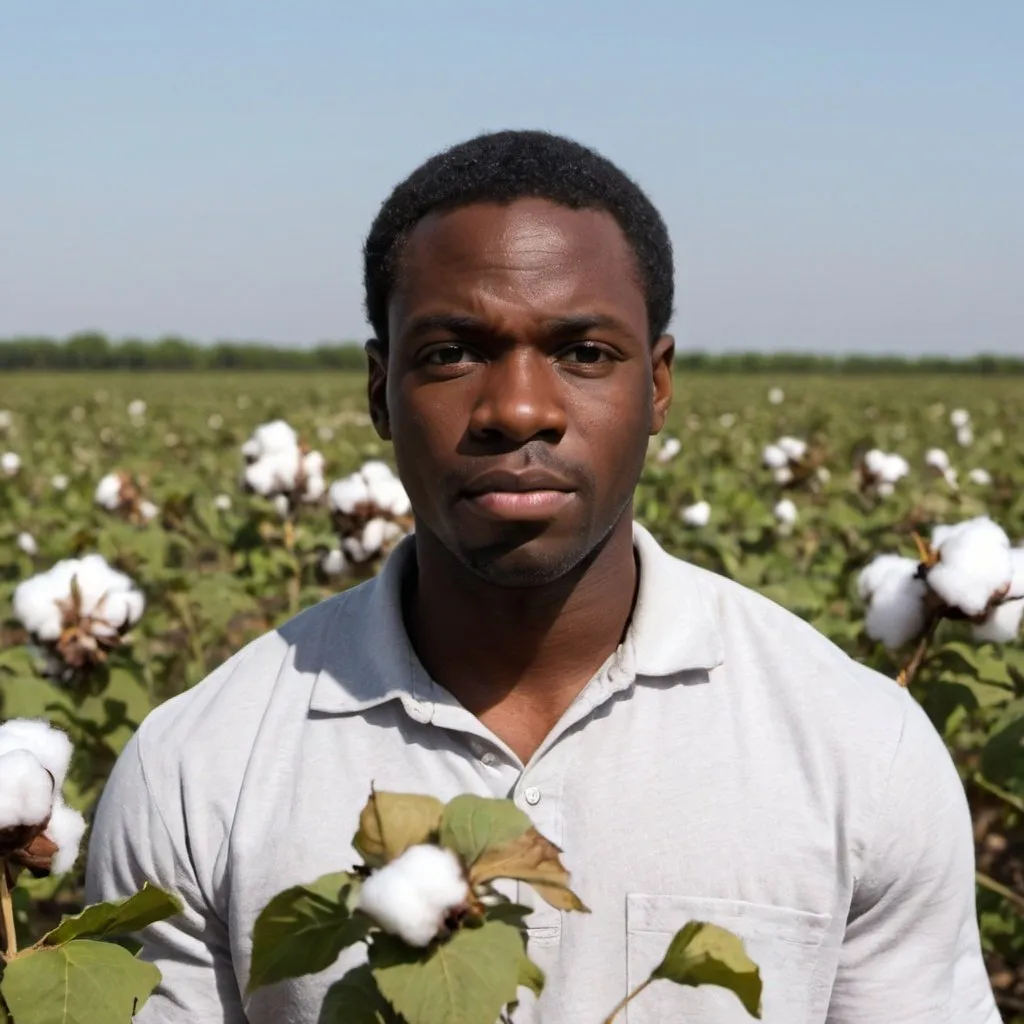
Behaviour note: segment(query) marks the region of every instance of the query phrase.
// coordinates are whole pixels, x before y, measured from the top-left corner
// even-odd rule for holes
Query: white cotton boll
[[[287,518],[290,512],[290,503],[286,494],[278,494],[273,499],[273,507],[280,518]]]
[[[832,478],[832,473],[827,467],[821,466],[816,471],[816,475],[819,481],[826,484],[830,482]]]
[[[15,749],[0,755],[0,829],[42,825],[50,815],[54,797],[54,782],[47,770],[31,752],[25,749]]]
[[[857,582],[858,592],[862,601],[869,602],[874,594],[890,576],[911,577],[918,571],[919,564],[916,560],[899,555],[885,554],[877,556],[861,570]]]
[[[883,574],[872,591],[865,621],[865,628],[868,636],[891,649],[898,648],[919,636],[924,629],[927,618],[927,610],[925,600],[927,589],[923,581],[916,577],[918,566],[912,559],[900,559],[901,566],[890,565],[888,572]]]
[[[770,444],[763,449],[762,458],[762,462],[767,468],[774,469],[787,468],[789,461],[789,457],[783,448],[776,444]]]
[[[678,438],[670,437],[665,440],[657,454],[656,458],[659,463],[664,464],[675,458],[682,451],[682,443]]]
[[[346,514],[351,514],[357,507],[370,501],[370,490],[367,482],[361,474],[356,473],[335,481],[330,486],[328,496],[330,506],[333,510]]]
[[[310,503],[318,501],[326,491],[326,484],[324,478],[318,475],[312,475],[306,477],[305,483],[302,495],[303,500]]]
[[[55,789],[59,791],[67,775],[73,750],[71,742],[65,733],[41,719],[19,719],[9,720],[0,725],[0,755],[20,750],[30,752],[53,777]]]
[[[736,414],[727,412],[720,415],[719,419],[719,423],[721,427],[727,430],[732,428],[737,422]]]
[[[363,528],[360,540],[364,551],[372,555],[378,553],[384,545],[387,525],[387,521],[381,518],[372,518]]]
[[[927,581],[932,590],[949,606],[960,609],[966,616],[975,617],[985,612],[993,598],[1007,590],[1014,576],[1014,565],[1010,555],[1010,545],[1006,533],[988,517],[979,517],[950,528],[936,528],[932,536],[941,537],[941,541],[936,541],[939,561],[928,572]]]
[[[888,481],[883,481],[876,485],[875,490],[876,494],[881,497],[891,497],[895,492],[895,487],[893,483]]]
[[[260,454],[264,456],[275,455],[289,452],[298,447],[298,438],[295,430],[286,422],[279,419],[259,426],[254,432],[253,438],[258,444]]]
[[[260,443],[256,438],[250,438],[241,445],[241,452],[244,458],[248,461],[254,461],[260,458],[263,453]]]
[[[369,486],[370,500],[381,510],[396,516],[407,515],[411,508],[408,496],[402,483],[396,476],[391,478],[372,482]]]
[[[369,484],[393,478],[394,474],[390,466],[386,463],[380,460],[368,460],[361,468],[359,472],[365,481]]]
[[[372,552],[367,552],[363,546],[360,537],[347,537],[342,540],[342,550],[349,560],[357,564],[365,562],[372,556]]]
[[[119,591],[108,592],[96,614],[111,628],[107,635],[113,635],[132,625],[140,619],[144,608],[144,596],[138,591]],[[102,635],[100,628],[94,628],[93,632],[98,635]]]
[[[992,477],[990,473],[983,468],[978,467],[970,470],[968,477],[971,483],[979,486],[986,487],[992,485]]]
[[[14,452],[9,451],[0,455],[0,468],[6,476],[13,476],[17,474],[21,467],[21,458]]]
[[[906,460],[901,456],[897,454],[887,454],[884,458],[880,474],[879,474],[883,482],[894,484],[909,474],[910,468]]]
[[[26,531],[19,533],[16,539],[16,543],[18,547],[22,552],[31,557],[38,553],[38,546],[36,541],[32,534]]]
[[[1012,573],[1010,586],[1006,597],[1007,601],[1018,598],[1024,598],[1024,548],[1013,548],[1010,553],[1011,569]]]
[[[326,442],[333,440],[334,436],[334,429],[327,425],[322,425],[317,428],[317,435],[320,440]]]
[[[951,411],[950,416],[950,422],[953,427],[959,429],[969,425],[971,421],[971,417],[969,412],[962,408],[958,408]]]
[[[15,615],[25,628],[42,642],[56,641],[60,637],[62,629],[62,615],[56,601],[63,595],[56,593],[52,578],[48,572],[34,576],[18,584],[14,592],[12,602]]]
[[[988,614],[983,622],[972,627],[973,638],[978,642],[1007,643],[1013,642],[1019,634],[1024,616],[1024,599],[1014,599],[998,605]]]
[[[970,447],[974,442],[974,435],[973,430],[970,425],[957,428],[956,437],[957,443],[962,447]]]
[[[808,447],[806,442],[800,439],[789,436],[783,436],[777,442],[777,447],[781,449],[786,455],[790,461],[798,461],[802,459],[806,453]]]
[[[208,417],[207,424],[208,428],[214,430],[220,430],[224,424],[224,419],[222,415],[218,413],[213,413]]]
[[[8,410],[4,409],[0,411],[0,431],[7,431],[13,426],[13,414]]]
[[[220,512],[227,512],[231,510],[232,506],[232,501],[229,495],[221,493],[214,498],[213,504],[215,509]]]
[[[147,500],[143,500],[139,505],[139,513],[144,521],[152,521],[159,513],[159,509],[157,505],[151,501]]]
[[[768,400],[770,404],[777,405],[782,404],[785,399],[785,393],[780,387],[772,387],[768,393]]]
[[[81,843],[86,827],[85,819],[79,812],[67,806],[59,795],[54,804],[49,822],[44,833],[58,848],[52,859],[51,875],[62,875],[71,870],[78,858]]]
[[[321,569],[326,576],[339,576],[345,574],[347,567],[347,562],[343,552],[340,548],[327,551],[323,556],[320,563]]]
[[[946,472],[950,465],[950,460],[949,456],[944,450],[937,448],[931,448],[926,453],[924,459],[926,465],[940,473]]]
[[[787,485],[794,480],[794,475],[792,470],[787,466],[775,468],[772,472],[773,479],[776,484],[783,486]]]
[[[107,594],[133,589],[133,584],[129,577],[108,565],[102,555],[92,554],[80,559],[74,571],[80,596],[80,610],[83,615],[90,617]]]
[[[458,858],[450,850],[430,845],[412,846],[392,862],[372,873],[362,886],[357,907],[374,920],[386,931],[397,936],[410,946],[425,947],[438,936],[449,912],[465,903],[470,894]]]
[[[875,477],[884,478],[884,469],[888,456],[881,449],[872,449],[865,453],[862,460],[864,467],[868,473]]]
[[[270,496],[277,488],[277,476],[276,467],[270,459],[261,459],[248,465],[244,470],[243,477],[246,487],[255,493],[264,496]]]
[[[697,528],[706,526],[710,520],[711,510],[710,504],[706,501],[702,500],[683,509],[680,514],[682,520],[686,525]]]
[[[398,523],[388,520],[384,520],[383,546],[386,546],[401,538],[404,534],[402,527]]]
[[[325,460],[323,454],[318,451],[310,451],[303,457],[301,465],[303,473],[309,476],[324,476]]]
[[[56,491],[61,492],[65,491],[69,485],[69,478],[64,474],[55,474],[51,479],[51,485]]]
[[[958,489],[958,472],[954,467],[950,467],[942,473],[943,478],[947,485],[953,489]]]
[[[792,500],[788,499],[784,499],[777,503],[774,509],[774,515],[779,523],[785,526],[791,526],[796,523],[798,516],[798,511],[796,506]]]
[[[121,505],[122,478],[117,472],[106,474],[99,482],[94,493],[94,503],[110,511],[116,510]]]
[[[147,403],[141,399],[135,399],[128,404],[127,411],[130,417],[135,418],[140,418],[145,416],[147,409]]]

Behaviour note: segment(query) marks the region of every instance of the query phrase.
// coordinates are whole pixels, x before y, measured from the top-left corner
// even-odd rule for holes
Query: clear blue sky
[[[364,338],[358,254],[366,228],[389,188],[431,152],[487,128],[543,127],[576,137],[616,160],[648,190],[668,221],[678,253],[677,337],[686,348],[964,353],[1024,351],[1024,5],[1023,0],[803,0],[517,0],[411,0],[91,2],[8,0],[0,10],[0,336],[97,328],[118,336],[175,332],[203,340],[242,338],[305,344],[328,338]]]

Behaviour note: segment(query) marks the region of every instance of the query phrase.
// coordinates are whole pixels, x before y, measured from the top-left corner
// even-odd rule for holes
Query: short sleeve
[[[983,961],[976,916],[973,833],[963,786],[943,742],[917,702],[907,696],[903,726],[863,862],[855,888],[830,1005],[829,1024],[1001,1024]]]
[[[137,936],[145,945],[141,957],[155,964],[163,974],[161,984],[134,1019],[141,1024],[246,1024],[231,960],[227,929],[205,899],[188,852],[187,830],[179,796],[171,780],[164,780],[165,792],[150,784],[143,761],[144,725],[121,754],[103,792],[95,817],[88,851],[86,892],[89,902],[124,898],[148,882],[175,892],[185,904],[182,914],[152,926]]]

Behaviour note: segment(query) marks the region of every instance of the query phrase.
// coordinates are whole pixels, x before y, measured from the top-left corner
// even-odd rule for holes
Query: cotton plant
[[[774,483],[783,488],[792,487],[809,484],[813,489],[823,482],[820,470],[824,468],[822,454],[819,450],[813,450],[805,440],[789,435],[784,435],[762,449],[761,464],[770,471]]]
[[[955,490],[959,485],[959,478],[958,471],[953,467],[950,456],[944,449],[934,447],[927,450],[924,457],[924,461],[927,468],[933,476],[941,477],[948,486]]]
[[[954,429],[957,442],[961,447],[970,447],[974,441],[974,428],[971,415],[967,409],[957,408],[950,412],[950,424]]]
[[[928,542],[917,536],[917,557],[888,554],[879,555],[858,574],[858,591],[867,608],[865,627],[866,635],[894,650],[919,640],[918,652],[901,677],[904,682],[911,681],[941,620],[969,622],[973,639],[978,642],[1010,643],[1019,636],[1024,618],[1024,547],[1013,547],[1006,532],[988,516],[979,516],[954,525],[935,526]]]
[[[160,981],[159,969],[136,958],[126,947],[111,940],[180,912],[181,901],[165,891],[145,886],[142,891],[118,903],[97,904],[63,920],[33,944],[20,943],[15,920],[13,890],[22,872],[37,878],[62,876],[75,869],[86,828],[84,816],[66,803],[64,789],[74,750],[67,735],[43,719],[15,719],[0,723],[0,1020],[8,1024],[44,1024],[73,1020],[78,1024],[102,1024],[130,1020]]]
[[[875,448],[866,452],[860,460],[859,467],[860,486],[862,491],[884,498],[893,495],[897,484],[910,474],[910,466],[906,459],[897,453],[891,453]]]
[[[22,466],[22,461],[20,456],[14,451],[5,451],[0,456],[0,474],[7,477],[13,477],[18,474]]]
[[[38,544],[32,533],[28,531],[22,531],[17,535],[15,543],[17,547],[24,554],[30,557],[33,557],[38,554]]]
[[[93,498],[95,505],[132,523],[141,524],[150,522],[159,515],[159,509],[157,505],[144,497],[141,487],[134,477],[125,471],[115,470],[104,475],[97,484]]]
[[[292,978],[326,970],[345,948],[365,943],[366,959],[328,989],[318,1018],[325,1024],[351,1020],[353,992],[358,991],[363,1017],[387,1024],[490,1024],[509,1020],[524,988],[539,997],[545,984],[543,971],[528,957],[526,920],[532,911],[501,893],[496,883],[507,880],[531,886],[539,897],[563,913],[586,914],[590,912],[572,888],[561,850],[535,829],[529,817],[511,801],[461,794],[445,804],[430,795],[373,791],[360,816],[352,847],[359,860],[352,867],[278,893],[260,913],[254,926],[248,992]],[[749,1014],[760,1018],[762,985],[759,972],[737,936],[713,923],[694,921],[684,926],[669,942],[665,956],[648,978],[629,991],[604,1020],[610,1024],[654,982],[668,981],[687,986],[714,984],[732,991]],[[320,925],[309,928],[311,906]]]
[[[663,465],[667,464],[676,458],[682,451],[682,443],[678,438],[669,436],[665,438],[655,453],[655,461],[659,464]]]
[[[44,648],[51,659],[51,666],[58,675],[66,677],[106,662],[111,652],[126,642],[129,632],[141,619],[145,606],[145,597],[129,576],[112,568],[100,554],[91,554],[84,557],[59,561],[53,567],[18,584],[13,593],[13,613],[35,642]]]
[[[332,483],[328,490],[328,503],[340,541],[340,549],[347,562],[361,565],[387,554],[401,538],[411,530],[413,524],[411,503],[402,483],[387,464],[379,460],[369,460],[357,471]]]
[[[245,462],[242,478],[244,489],[271,500],[280,515],[286,517],[302,505],[318,503],[325,493],[325,460],[323,454],[301,443],[297,433],[286,421],[278,419],[258,426],[252,435],[240,448]]]
[[[710,521],[712,509],[710,504],[705,500],[701,500],[683,508],[680,513],[680,518],[685,525],[692,528],[701,528],[707,525]]]

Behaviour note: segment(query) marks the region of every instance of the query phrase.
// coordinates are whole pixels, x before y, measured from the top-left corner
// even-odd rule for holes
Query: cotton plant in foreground
[[[286,516],[302,504],[312,504],[320,501],[325,492],[325,460],[322,454],[301,443],[295,430],[284,420],[275,420],[258,426],[252,436],[242,445],[241,452],[246,463],[243,473],[243,485],[245,489],[274,501],[280,515]]]
[[[150,522],[160,513],[156,504],[145,498],[137,481],[127,472],[116,470],[103,476],[98,483],[94,492],[94,504],[135,524]]]
[[[369,460],[356,472],[333,482],[328,489],[328,503],[340,541],[340,550],[346,563],[365,564],[386,553],[411,530],[413,523],[410,501],[403,485],[387,464],[378,460]],[[331,568],[337,568],[341,561],[329,552],[321,564],[323,571],[331,576],[326,562],[329,557]]]
[[[912,665],[915,672],[938,625],[943,619],[970,622],[973,638],[979,642],[1008,643],[1019,635],[1024,614],[1024,548],[1013,548],[1005,530],[985,515],[951,526],[943,525],[934,527],[929,543],[917,536],[918,552],[915,558],[891,554],[880,555],[862,570],[858,579],[858,591],[867,608],[865,628],[868,636],[895,650],[915,640],[920,641],[919,654]],[[904,673],[903,682],[912,680],[912,671]]]
[[[82,558],[62,560],[46,571],[21,582],[13,592],[13,608],[15,615],[34,640],[45,648],[51,657],[56,674],[62,675],[106,662],[110,652],[125,642],[129,630],[141,619],[145,606],[145,597],[128,576],[112,568],[100,554],[91,554]]]
[[[882,497],[889,497],[894,493],[896,484],[910,473],[910,466],[906,459],[896,453],[888,453],[876,448],[866,452],[859,463],[860,485],[862,491]]]
[[[7,1024],[52,1024],[56,1021],[95,1024],[130,1020],[160,981],[160,970],[137,959],[126,947],[112,940],[181,911],[180,901],[170,894],[147,886],[125,901],[86,907],[82,913],[67,918],[31,945],[20,941],[14,913],[13,889],[23,871],[37,878],[62,875],[75,868],[86,827],[85,818],[65,802],[63,791],[74,749],[66,734],[40,719],[13,719],[0,724],[0,1020]]]
[[[561,851],[534,828],[528,816],[509,800],[460,795],[446,804],[428,795],[372,791],[351,844],[361,863],[277,894],[263,910],[254,925],[249,992],[287,979],[326,970],[346,947],[366,944],[366,960],[329,988],[319,1015],[320,1024],[350,1024],[358,1008],[358,1019],[386,1024],[489,1024],[508,1020],[524,988],[539,997],[544,987],[544,972],[528,957],[526,923],[530,908],[515,903],[498,891],[494,883],[507,879],[532,886],[539,897],[565,913],[590,913],[572,889]],[[762,982],[739,937],[709,922],[690,921],[671,939],[662,962],[611,1011],[603,1024],[611,1024],[634,999],[642,1007],[644,990],[661,979],[690,987],[709,983],[731,990],[751,1017],[760,1018]]]

